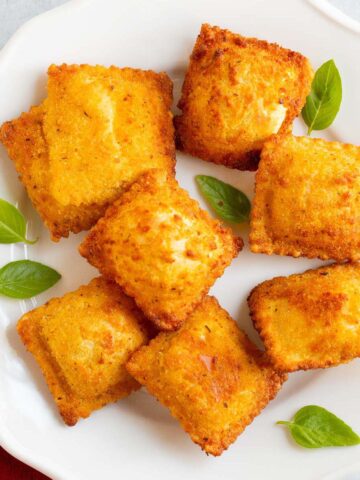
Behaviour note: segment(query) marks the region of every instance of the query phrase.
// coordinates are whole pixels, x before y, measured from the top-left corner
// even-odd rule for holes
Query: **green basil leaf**
[[[0,269],[0,294],[14,298],[29,298],[40,293],[54,285],[61,277],[61,276],[58,272],[47,266],[40,263],[28,260],[21,260],[8,263]]]
[[[302,115],[305,122],[308,127],[308,136],[314,130],[322,130],[330,126],[333,122],[340,108],[342,97],[342,81],[338,70],[333,60],[329,60],[320,67],[317,71],[312,82],[311,91],[306,100],[305,106],[302,111]]]
[[[237,223],[241,223],[248,220],[251,207],[250,201],[244,193],[234,187],[211,176],[201,175],[197,175],[195,178],[201,192],[209,204],[219,217],[227,221]]]
[[[23,242],[29,244],[33,244],[37,241],[31,241],[26,239],[26,224],[25,220],[23,216],[17,208],[8,202],[0,198],[0,243],[7,244],[12,243]]]
[[[276,424],[283,424],[288,427],[293,438],[300,446],[307,448],[317,448],[335,446],[350,446],[360,444],[360,437],[345,423],[335,415],[320,406],[310,405],[302,408],[297,412],[292,421],[280,421]]]

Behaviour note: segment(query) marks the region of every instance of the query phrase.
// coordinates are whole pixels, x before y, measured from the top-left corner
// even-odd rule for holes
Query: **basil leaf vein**
[[[10,297],[22,299],[29,298],[46,290],[55,284],[61,277],[59,273],[53,269],[40,263],[29,260],[21,260],[8,263],[0,269],[0,294]]]
[[[333,60],[329,60],[322,65],[316,72],[312,82],[311,91],[307,98],[302,111],[302,115],[305,122],[308,127],[308,136],[314,130],[322,130],[330,126],[333,122],[340,108],[342,97],[342,83],[340,74]]]
[[[236,223],[242,223],[248,221],[251,207],[250,201],[244,193],[234,187],[211,176],[201,175],[197,175],[195,178],[201,192],[211,207],[220,218],[226,221]]]
[[[36,240],[33,241],[26,239],[26,223],[24,218],[20,211],[13,205],[5,200],[0,199],[0,243],[7,244],[12,243],[23,242],[29,244],[34,244]]]
[[[289,428],[291,435],[297,444],[306,448],[318,448],[336,446],[351,446],[360,444],[360,437],[348,425],[335,415],[322,407],[314,405],[310,405],[302,408],[296,413],[292,421],[278,421],[277,424],[285,425]]]

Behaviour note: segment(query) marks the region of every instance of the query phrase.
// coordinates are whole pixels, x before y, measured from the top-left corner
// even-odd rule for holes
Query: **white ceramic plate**
[[[51,243],[48,234],[31,206],[4,150],[0,150],[0,196],[19,204],[30,220],[30,233],[42,236],[34,247],[0,245],[1,263],[28,257],[53,266],[63,273],[63,279],[54,288],[29,301],[17,301],[1,298],[0,321],[0,430],[2,446],[14,455],[55,479],[68,480],[92,480],[122,478],[133,480],[156,476],[160,480],[170,477],[174,480],[256,479],[299,480],[319,479],[330,474],[332,479],[360,479],[360,468],[354,466],[360,454],[359,448],[312,450],[300,449],[292,443],[283,428],[274,425],[276,420],[290,418],[300,406],[317,403],[333,411],[360,432],[360,361],[332,369],[293,374],[278,396],[253,423],[229,450],[219,458],[207,457],[189,438],[165,409],[142,390],[127,399],[96,412],[73,428],[66,427],[60,420],[37,365],[21,344],[15,330],[16,321],[23,312],[85,283],[97,274],[76,252],[83,235],[74,236],[57,244]],[[177,2],[169,0],[76,0],[33,20],[19,31],[0,54],[0,122],[15,117],[45,96],[46,69],[49,64],[67,62],[127,66],[167,71],[174,80],[177,99],[187,61],[201,23],[210,22],[246,35],[267,39],[304,53],[316,66],[333,57],[342,73],[344,96],[341,110],[333,127],[325,133],[329,138],[358,143],[360,95],[360,51],[359,24],[328,8],[325,1],[285,0],[182,0]],[[273,256],[254,255],[245,249],[211,291],[253,339],[258,340],[249,319],[246,298],[251,288],[261,281],[278,275],[299,272],[322,262]],[[177,176],[181,184],[206,208],[195,187],[194,175],[198,173],[210,174],[232,183],[252,197],[254,174],[228,170],[178,153]],[[304,131],[300,120],[295,128],[296,134]],[[333,474],[350,464],[348,473]],[[240,231],[247,240],[248,232],[244,226]]]

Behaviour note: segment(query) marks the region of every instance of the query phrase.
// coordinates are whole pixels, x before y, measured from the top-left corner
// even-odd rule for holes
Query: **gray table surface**
[[[0,48],[4,45],[10,36],[27,20],[36,15],[66,2],[66,0],[0,0]],[[327,0],[332,4],[336,6],[348,15],[360,21],[360,0]],[[121,1],[132,1],[130,0],[118,0]],[[244,1],[252,1],[250,0],[241,0]]]

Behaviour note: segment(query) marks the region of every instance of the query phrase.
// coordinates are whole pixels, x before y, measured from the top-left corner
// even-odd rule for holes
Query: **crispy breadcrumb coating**
[[[100,277],[92,280],[89,284],[59,298],[54,298],[44,305],[23,315],[17,325],[18,332],[27,349],[33,354],[41,369],[61,415],[65,423],[70,426],[75,425],[79,419],[88,417],[93,411],[102,407],[108,403],[121,399],[140,387],[138,383],[126,372],[125,363],[133,352],[148,341],[149,333],[143,316],[131,299],[127,297],[115,283]]]
[[[0,139],[5,146],[35,207],[50,231],[53,240],[57,241],[63,236],[89,229],[104,213],[107,207],[142,173],[151,168],[162,168],[170,173],[174,171],[175,156],[171,109],[172,97],[172,82],[166,74],[134,69],[83,65],[51,65],[48,71],[48,96],[40,106],[32,108],[17,119],[4,123],[0,130]]]
[[[108,209],[105,216],[94,227],[80,246],[80,253],[103,274],[115,280],[129,296],[133,297],[146,316],[162,329],[174,329],[180,325],[207,293],[209,289],[242,248],[243,243],[241,239],[233,235],[232,230],[213,219],[181,188],[173,177],[160,170],[152,170],[140,177],[125,194]]]
[[[333,259],[339,261],[360,259],[360,147],[336,142],[329,142],[319,138],[286,136],[276,136],[265,144],[256,178],[255,195],[251,214],[250,247],[253,252],[270,254],[289,255],[296,257],[305,256],[310,258]]]
[[[199,444],[205,452],[216,456],[221,455],[255,417],[277,393],[286,377],[274,370],[262,352],[255,347],[228,314],[213,297],[206,297],[177,332],[162,332],[147,346],[140,348],[127,363],[128,371],[153,395],[169,409],[195,443]]]
[[[257,168],[260,152],[264,142],[271,134],[291,131],[293,120],[300,113],[310,89],[313,73],[309,61],[300,54],[273,44],[253,38],[247,38],[217,27],[204,24],[197,39],[186,75],[179,104],[182,114],[175,118],[177,141],[179,149],[205,160],[242,170],[253,170]]]
[[[277,369],[290,372],[301,369],[324,368],[340,364],[360,356],[360,266],[357,262],[323,267],[287,277],[278,277],[260,284],[252,291],[248,301],[252,318],[255,326],[264,342],[268,354]]]

